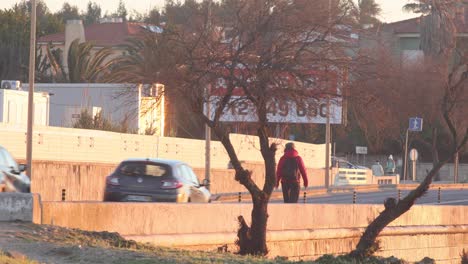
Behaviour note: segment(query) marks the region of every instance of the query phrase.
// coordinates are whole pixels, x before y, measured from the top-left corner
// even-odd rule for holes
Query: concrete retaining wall
[[[13,193],[0,193],[0,221],[24,221],[31,222],[33,218],[33,194]]]
[[[43,202],[42,214],[35,215],[34,221],[43,223],[88,230],[119,232],[128,238],[160,245],[197,249],[212,250],[227,243],[232,251],[238,224],[236,219],[238,215],[243,215],[249,223],[251,208],[251,204],[217,204],[115,203],[77,202]],[[335,205],[301,204],[269,204],[268,243],[271,257],[279,255],[297,259],[311,259],[324,254],[337,254],[349,252],[354,248],[363,230],[368,224],[370,220],[374,219],[383,208],[375,205]],[[393,255],[411,261],[419,260],[426,256],[434,258],[440,263],[459,263],[461,250],[468,247],[468,210],[463,206],[414,206],[411,210],[388,226],[379,238],[381,242],[382,250],[378,255],[387,256]]]
[[[54,161],[44,161],[36,160],[33,162],[34,170],[34,175],[32,189],[32,193],[40,193],[43,201],[61,201],[63,192],[64,191],[66,201],[102,201],[105,184],[105,179],[115,168],[118,164]],[[230,169],[211,169],[211,191],[213,194],[237,192],[246,192],[247,190],[242,185],[235,181],[234,170]],[[253,172],[252,177],[255,182],[261,186],[264,184],[264,168],[263,163],[257,162],[246,162],[245,167]],[[309,186],[324,186],[324,171],[320,169],[313,169],[309,168]],[[194,168],[195,173],[199,176],[200,182],[204,177],[204,168]]]

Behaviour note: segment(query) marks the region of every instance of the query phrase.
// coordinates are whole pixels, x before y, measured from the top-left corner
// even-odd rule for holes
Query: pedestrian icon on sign
[[[423,120],[422,118],[414,117],[409,119],[409,126],[408,130],[411,131],[422,131]]]

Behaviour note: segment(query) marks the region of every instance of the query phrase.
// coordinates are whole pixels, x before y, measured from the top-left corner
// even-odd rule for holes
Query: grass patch
[[[208,251],[196,251],[182,250],[171,248],[159,247],[146,243],[141,243],[131,240],[127,240],[117,233],[107,232],[94,232],[75,229],[44,225],[29,225],[27,231],[16,233],[16,236],[21,238],[27,241],[46,242],[62,245],[69,245],[81,247],[91,247],[119,251],[123,256],[111,262],[117,264],[150,264],[154,263],[161,264],[184,263],[205,264],[203,263],[216,264],[239,264],[243,263],[260,264],[288,264],[292,263],[311,264],[399,264],[408,263],[396,258],[387,258],[373,257],[358,261],[346,256],[337,256],[325,255],[315,261],[291,261],[284,257],[277,257],[274,259],[269,259],[264,257],[242,256],[228,252]],[[26,264],[37,263],[25,260],[25,262],[8,262],[0,258],[0,263],[19,264]],[[120,252],[122,250],[128,250],[132,252]]]
[[[23,255],[17,256],[14,254],[7,252],[0,251],[0,263],[5,264],[38,264],[38,262],[30,260],[24,256]]]

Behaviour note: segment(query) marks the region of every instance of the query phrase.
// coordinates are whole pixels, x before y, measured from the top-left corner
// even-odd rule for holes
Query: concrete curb
[[[335,193],[362,192],[369,192],[383,190],[413,190],[417,188],[420,184],[392,184],[382,185],[373,184],[369,185],[361,185],[335,186],[329,188],[328,190],[323,187],[317,188],[313,188],[301,189],[300,194],[300,199],[302,199],[305,191],[307,197],[312,196],[324,195],[328,193]],[[250,193],[246,192],[238,192],[236,193],[228,193],[214,194],[212,200],[220,202],[239,201],[239,195],[241,201],[251,201]],[[468,184],[435,183],[430,185],[430,189],[437,189],[439,188],[449,190],[463,190],[468,189]],[[275,199],[282,198],[282,191],[273,191],[270,198]]]
[[[251,201],[251,196],[249,192],[238,192],[236,193],[227,193],[212,195],[216,198],[212,200],[215,201],[221,201],[225,202],[234,201],[239,201],[239,194],[240,196],[240,200],[243,201]],[[302,199],[304,194],[305,192],[307,197],[312,196],[324,195],[328,191],[324,188],[316,188],[312,189],[306,188],[308,189],[301,189],[300,192],[300,197],[298,198]],[[281,190],[277,191],[273,191],[270,197],[270,199],[282,199],[283,195]]]
[[[431,184],[429,188],[433,190],[439,188],[447,190],[464,190],[468,189],[468,184],[457,184],[439,183]],[[412,190],[416,189],[419,185],[420,184],[402,184],[396,186],[396,189],[405,190]]]

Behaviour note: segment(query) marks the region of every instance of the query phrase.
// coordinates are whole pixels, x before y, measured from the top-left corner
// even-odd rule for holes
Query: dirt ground
[[[110,263],[115,264],[167,264],[180,263],[187,264],[191,263],[198,264],[238,264],[242,263],[257,264],[279,264],[290,263],[286,258],[272,259],[236,255],[225,250],[223,246],[204,251],[191,251],[172,248],[158,247],[148,244],[138,243],[134,241],[125,239],[117,233],[105,232],[96,232],[46,225],[36,225],[31,223],[17,222],[0,222],[0,264],[35,264],[39,263],[56,264],[88,264]]]
[[[170,263],[170,260],[158,259],[158,250],[149,246],[138,244],[132,241],[125,240],[116,233],[100,232],[87,232],[50,226],[40,226],[29,223],[15,222],[0,222],[0,250],[17,258],[22,258],[26,257],[39,263],[55,263],[59,264],[78,263],[131,263],[136,261],[145,262],[144,260],[148,258],[148,263]],[[140,249],[136,252],[134,249]]]

